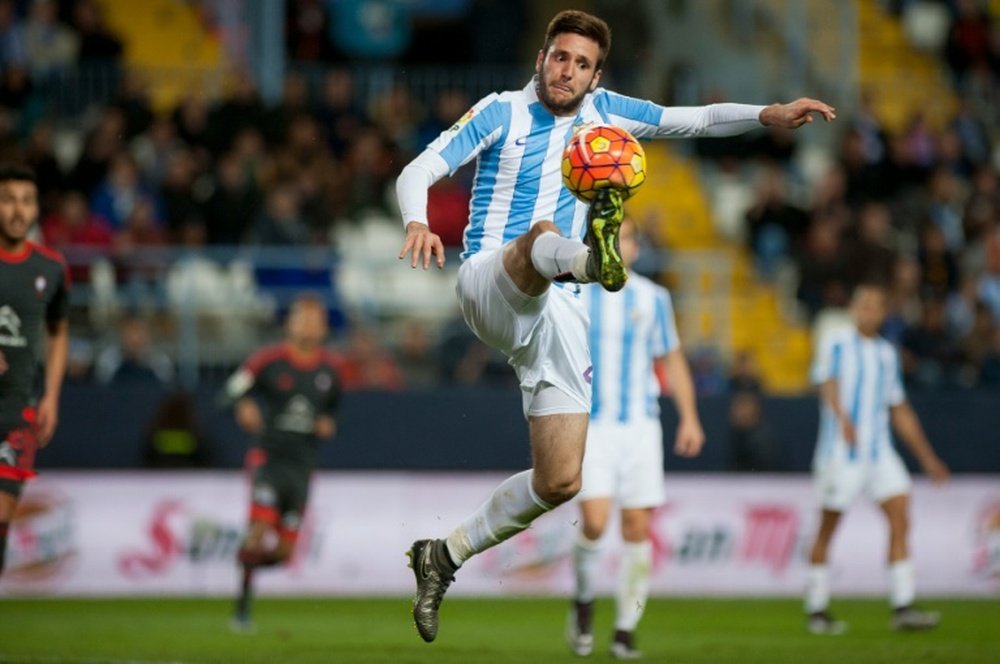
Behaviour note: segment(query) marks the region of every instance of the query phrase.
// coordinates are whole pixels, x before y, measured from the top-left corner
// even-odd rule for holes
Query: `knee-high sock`
[[[449,555],[456,565],[460,565],[473,555],[481,552],[509,538],[527,528],[533,520],[554,507],[539,498],[532,488],[533,471],[527,470],[510,477],[498,486],[488,500],[447,537],[446,543]]]
[[[829,605],[830,595],[830,589],[829,566],[824,565],[812,565],[808,568],[807,575],[805,606],[805,611],[810,614],[827,610]]]
[[[624,542],[616,596],[616,630],[634,631],[641,617],[648,600],[652,560],[652,543],[648,540],[641,542]]]
[[[585,603],[593,600],[595,595],[594,588],[594,583],[600,558],[600,546],[598,540],[590,540],[581,531],[574,546],[573,553],[573,559],[576,582],[576,589],[575,600]]]
[[[578,281],[589,281],[586,272],[586,263],[589,249],[579,241],[567,239],[552,231],[543,233],[536,238],[532,246],[531,253],[532,264],[540,274],[550,280],[569,274]]]
[[[889,568],[890,594],[889,600],[892,608],[901,608],[911,605],[915,598],[915,571],[912,563],[908,558],[890,564]]]

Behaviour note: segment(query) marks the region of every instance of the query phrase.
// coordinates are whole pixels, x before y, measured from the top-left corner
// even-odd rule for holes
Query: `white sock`
[[[590,281],[586,273],[586,266],[589,249],[581,242],[563,237],[554,232],[550,231],[541,234],[535,240],[532,246],[531,255],[532,264],[540,274],[551,281],[562,275],[571,274],[577,282],[585,283]]]
[[[597,569],[600,558],[600,540],[590,540],[581,531],[573,548],[573,559],[576,581],[576,592],[575,599],[580,602],[592,602],[595,596],[594,587],[594,581],[597,575]]]
[[[652,543],[647,540],[642,542],[625,542],[623,552],[616,595],[616,630],[634,631],[641,617],[648,600],[652,561]]]
[[[539,498],[532,488],[533,471],[527,470],[512,476],[498,486],[488,500],[447,537],[446,543],[449,554],[456,565],[460,565],[473,555],[481,552],[509,538],[527,528],[533,520],[554,507]]]
[[[807,572],[806,594],[805,601],[805,611],[810,614],[827,610],[829,605],[830,595],[830,574],[828,565],[810,565]]]
[[[894,609],[909,606],[915,601],[915,569],[909,558],[889,564],[890,605]]]

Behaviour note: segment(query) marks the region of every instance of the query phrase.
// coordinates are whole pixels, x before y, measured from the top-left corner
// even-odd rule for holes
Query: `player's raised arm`
[[[760,112],[759,119],[764,126],[774,126],[792,129],[798,128],[804,124],[812,123],[817,115],[821,117],[828,122],[832,122],[836,117],[835,108],[821,101],[808,98],[801,98],[786,104],[773,104],[766,107]]]
[[[890,412],[891,422],[900,439],[904,442],[913,454],[923,469],[935,483],[941,484],[949,479],[950,473],[943,461],[938,457],[925,433],[917,415],[910,404],[905,401],[891,407]]]

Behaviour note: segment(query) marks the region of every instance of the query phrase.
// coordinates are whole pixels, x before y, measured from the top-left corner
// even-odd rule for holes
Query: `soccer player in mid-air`
[[[28,240],[28,234],[40,215],[35,174],[28,167],[0,163],[0,573],[4,565],[9,525],[13,517],[25,482],[35,476],[34,463],[37,448],[46,446],[56,429],[60,394],[68,356],[68,274],[64,260],[58,253]],[[39,358],[44,358],[44,376],[42,392],[38,393]]]
[[[881,284],[863,283],[854,290],[851,303],[852,324],[821,339],[811,378],[820,388],[821,416],[813,468],[822,512],[819,527],[811,550],[805,604],[808,629],[815,634],[841,634],[848,626],[832,616],[828,609],[830,598],[829,546],[843,513],[861,491],[882,508],[889,527],[888,571],[892,627],[897,630],[931,629],[939,623],[939,613],[915,609],[915,572],[908,548],[910,477],[891,440],[890,425],[914,455],[925,472],[938,484],[947,480],[949,471],[933,450],[912,407],[907,403],[900,375],[898,351],[878,334],[886,314],[886,290]]]
[[[247,536],[237,556],[242,569],[242,583],[232,623],[236,631],[252,630],[250,611],[253,577],[256,569],[285,563],[292,556],[307,500],[310,475],[317,465],[319,444],[322,440],[332,438],[335,432],[335,416],[341,390],[335,358],[323,347],[328,333],[327,310],[322,300],[314,295],[301,295],[293,302],[286,323],[286,342],[263,348],[252,355],[226,383],[224,399],[234,406],[236,420],[242,429],[258,440],[247,456],[252,474],[251,503]]]
[[[417,583],[413,614],[421,638],[432,642],[438,633],[438,608],[459,567],[468,559],[525,529],[535,519],[578,493],[591,401],[587,314],[579,299],[579,284],[596,282],[609,291],[621,290],[627,277],[618,250],[618,234],[623,212],[621,191],[604,188],[589,207],[573,198],[561,181],[561,154],[573,132],[593,123],[617,124],[639,138],[734,135],[768,124],[793,128],[812,121],[814,112],[832,121],[835,109],[810,98],[767,106],[723,104],[692,108],[667,108],[597,88],[611,41],[610,29],[602,19],[580,11],[562,11],[551,20],[535,63],[535,75],[523,89],[487,95],[405,167],[396,184],[406,235],[399,258],[411,255],[410,266],[444,265],[443,245],[427,224],[427,189],[472,159],[478,160],[456,291],[466,322],[480,339],[505,353],[519,378],[534,467],[506,479],[483,504],[445,538],[416,540],[409,551]]]
[[[663,437],[658,400],[660,385],[656,373],[664,371],[680,418],[674,441],[674,451],[685,458],[698,455],[705,440],[697,411],[695,391],[688,364],[681,350],[669,291],[631,270],[624,288],[615,294],[593,285],[582,288],[582,301],[590,317],[589,340],[593,370],[592,405],[582,472],[582,487],[579,494],[582,522],[573,557],[577,589],[567,624],[567,640],[573,652],[584,657],[592,653],[594,642],[592,631],[594,591],[600,558],[599,541],[608,523],[614,500],[621,509],[621,527],[624,543],[615,595],[617,613],[611,651],[617,659],[639,658],[633,635],[648,599],[652,559],[650,535],[653,509],[664,503]],[[622,263],[629,269],[639,254],[634,223],[626,217],[622,224],[619,238]]]

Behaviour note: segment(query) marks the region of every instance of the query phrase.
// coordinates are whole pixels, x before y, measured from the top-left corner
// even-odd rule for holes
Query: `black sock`
[[[7,541],[9,526],[9,522],[0,522],[0,574],[2,574],[4,568],[7,545]]]
[[[249,619],[250,613],[250,604],[252,597],[252,587],[254,567],[250,565],[243,565],[242,572],[240,592],[236,604],[236,616],[243,621]]]

